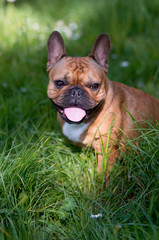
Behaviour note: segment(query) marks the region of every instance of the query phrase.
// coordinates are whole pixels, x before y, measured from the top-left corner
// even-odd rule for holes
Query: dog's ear
[[[58,31],[53,31],[49,37],[47,44],[48,57],[47,70],[48,71],[50,71],[51,67],[58,61],[63,57],[68,55],[67,54],[65,48],[64,41],[62,37]]]
[[[89,57],[93,58],[96,62],[102,66],[105,70],[107,73],[108,67],[108,63],[107,65],[110,50],[111,42],[110,44],[110,39],[108,35],[104,33],[100,34],[96,40],[91,53],[90,52]]]

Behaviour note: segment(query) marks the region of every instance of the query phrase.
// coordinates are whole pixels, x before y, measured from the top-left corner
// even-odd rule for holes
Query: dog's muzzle
[[[80,106],[75,105],[66,107],[67,108],[62,107],[58,105],[51,99],[50,99],[54,107],[60,114],[63,120],[70,124],[75,124],[73,123],[79,124],[83,122],[83,121],[87,122],[91,117],[92,116],[96,114],[98,110],[100,110],[103,105],[104,101],[105,100],[100,101],[95,107],[89,109],[85,109]]]

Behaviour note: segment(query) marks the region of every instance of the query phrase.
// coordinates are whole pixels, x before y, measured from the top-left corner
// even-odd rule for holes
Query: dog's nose
[[[80,98],[83,92],[80,88],[76,87],[72,89],[71,90],[71,95],[72,97],[77,99]]]

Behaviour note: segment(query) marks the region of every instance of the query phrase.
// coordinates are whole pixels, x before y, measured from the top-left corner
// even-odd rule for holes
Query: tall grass
[[[112,80],[119,81],[142,89],[158,97],[159,93],[158,42],[159,34],[158,30],[159,1],[138,0],[132,1],[119,0],[106,1],[102,0],[96,1],[46,1],[38,0],[32,1],[18,0],[13,3],[5,1],[0,1],[0,56],[1,60],[0,69],[0,167],[0,239],[26,240],[39,239],[138,239],[159,239],[159,201],[158,197],[159,185],[159,125],[153,126],[150,122],[147,130],[139,128],[138,145],[134,144],[136,140],[127,140],[126,151],[116,164],[110,176],[110,183],[107,190],[99,180],[96,168],[96,157],[91,149],[82,149],[72,146],[62,135],[56,119],[56,114],[47,98],[46,91],[48,80],[46,69],[47,56],[46,47],[47,38],[53,29],[59,30],[65,39],[68,55],[79,56],[88,55],[95,39],[101,32],[108,32],[112,41],[112,49],[109,63],[110,67],[109,76]],[[128,67],[122,68],[123,61],[128,61]],[[102,214],[100,217],[96,218],[96,214]]]

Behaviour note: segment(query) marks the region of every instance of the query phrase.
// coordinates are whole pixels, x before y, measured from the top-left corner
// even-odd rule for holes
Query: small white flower
[[[27,89],[22,87],[21,86],[20,90],[22,93],[26,93],[27,91]]]
[[[124,61],[120,63],[120,67],[124,68],[129,66],[129,62],[128,61]]]
[[[59,27],[63,27],[65,25],[63,20],[59,20],[56,22],[56,26]]]
[[[80,32],[77,32],[78,27],[77,23],[73,22],[70,22],[68,26],[66,25],[65,24],[63,20],[58,20],[60,21],[57,21],[54,29],[55,29],[60,32],[62,33],[63,32],[67,38],[68,39],[76,40],[80,38],[81,34]]]
[[[73,40],[76,40],[80,38],[81,37],[81,33],[79,32],[75,33],[74,33],[72,37]]]
[[[8,84],[5,82],[3,82],[2,85],[5,89],[6,88],[8,87]]]
[[[62,30],[65,34],[68,39],[71,39],[73,35],[71,30],[68,28],[70,27],[64,26]]]
[[[91,213],[90,218],[95,218],[102,217],[102,214],[98,214],[94,215],[92,214]]]
[[[40,27],[39,23],[35,23],[32,25],[32,29],[36,31],[39,31]]]
[[[5,0],[8,2],[15,2],[17,0]]]
[[[73,22],[72,21],[69,25],[69,27],[72,31],[77,30],[78,26],[77,23]]]

